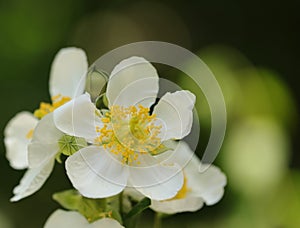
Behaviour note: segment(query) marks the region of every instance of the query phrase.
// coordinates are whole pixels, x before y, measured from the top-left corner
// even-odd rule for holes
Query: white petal
[[[179,143],[173,142],[167,146],[175,149],[172,151],[168,151],[155,157],[159,160],[164,164],[174,163],[178,164],[182,167],[184,172],[187,179],[188,188],[191,189],[192,194],[203,199],[207,205],[211,205],[216,203],[222,198],[224,191],[224,187],[226,184],[226,176],[216,167],[212,165],[205,172],[201,173],[199,172],[200,166],[206,168],[207,165],[202,164],[198,158],[184,141],[180,141]]]
[[[27,147],[31,139],[26,137],[30,130],[33,130],[38,122],[38,120],[34,117],[32,113],[24,111],[19,113],[9,121],[4,131],[4,141],[6,149],[6,156],[9,161],[11,166],[16,169],[23,169],[28,167],[28,161],[27,157],[28,153],[27,151]]]
[[[34,168],[39,167],[40,164],[45,162],[49,160],[49,159],[53,159],[56,157],[55,156],[59,150],[58,142],[50,144],[41,143],[35,142],[37,143],[30,143],[28,147],[28,158],[29,168]]]
[[[36,127],[34,131],[33,138],[31,142],[28,146],[28,159],[29,167],[32,168],[38,167],[41,164],[48,161],[50,159],[54,159],[55,155],[59,150],[58,140],[63,136],[63,133],[56,128],[53,121],[53,113],[50,113],[40,120]]]
[[[178,199],[162,201],[156,201],[152,200],[150,208],[157,212],[165,213],[167,214],[171,214],[185,212],[193,212],[199,210],[203,205],[204,201],[199,197],[189,195],[189,196],[186,197],[182,199]]]
[[[83,195],[90,198],[102,198],[111,196],[115,195],[119,193],[123,190],[126,185],[128,177],[128,173],[127,168],[113,158],[111,154],[103,149],[102,147],[91,146],[82,149],[77,152],[73,155],[68,158],[66,162],[66,167],[67,173],[74,187]]]
[[[40,120],[35,129],[33,134],[32,143],[36,143],[35,142],[39,143],[43,143],[48,144],[57,143],[60,138],[62,137],[63,133],[55,126],[53,117],[53,113],[50,113],[48,114]]]
[[[197,195],[203,199],[207,205],[211,205],[216,203],[222,198],[224,191],[224,187],[226,184],[226,177],[220,170],[220,169],[212,165],[209,166],[203,173],[199,172],[199,166],[207,166],[200,163],[199,159],[195,155],[190,162],[185,168],[184,171],[186,175],[187,179],[188,187],[192,189],[193,194]]]
[[[102,127],[99,116],[96,116],[96,108],[90,99],[90,95],[87,93],[76,98],[55,110],[54,113],[54,120],[56,127],[66,134],[79,137],[82,137],[89,140],[93,140],[97,137],[96,126]]]
[[[183,174],[180,167],[176,165],[171,166],[171,165],[166,166],[159,164],[154,166],[146,167],[130,167],[130,183],[140,192],[144,195],[154,200],[163,200],[168,199],[174,197],[181,188],[183,184]]]
[[[50,216],[46,222],[44,228],[97,228],[120,228],[124,227],[120,225],[116,220],[108,218],[101,219],[96,221],[92,223],[89,223],[84,216],[83,217],[80,213],[73,211],[66,211],[58,209],[53,213]]]
[[[106,94],[109,102],[109,106],[116,105],[121,105],[126,107],[140,103],[146,107],[150,107],[155,101],[158,91],[158,84],[159,78],[156,70],[148,61],[143,58],[139,57],[131,57],[120,62],[112,71],[108,82]]]
[[[174,93],[167,93],[163,96],[155,107],[153,113],[157,115],[157,117],[163,124],[162,132],[162,136],[163,141],[174,138],[176,139],[180,139],[184,137],[189,134],[192,126],[193,118],[193,113],[192,111],[194,106],[195,100],[195,95],[188,91],[178,91]]]
[[[183,168],[186,166],[193,157],[194,156],[194,152],[192,151],[187,143],[181,140],[179,142],[171,140],[169,140],[164,142],[165,146],[172,149],[156,156],[154,156],[164,164],[171,164],[175,163],[179,165]]]
[[[30,195],[31,195],[40,189],[50,175],[54,165],[54,161],[53,159],[49,161],[40,165],[39,167],[31,169],[28,169],[21,180],[19,185],[15,187],[13,191],[14,195],[10,200],[13,202],[18,201]]]
[[[83,93],[85,84],[85,79],[88,67],[87,58],[85,53],[82,49],[76,48],[66,48],[60,50],[57,54],[52,64],[49,83],[49,88],[51,96],[55,96],[60,94],[63,96],[67,96],[73,98]]]

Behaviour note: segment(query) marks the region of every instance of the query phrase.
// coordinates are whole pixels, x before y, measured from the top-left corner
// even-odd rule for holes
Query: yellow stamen
[[[27,140],[28,139],[31,139],[33,137],[34,129],[33,129],[29,130],[29,131],[26,135]]]
[[[161,140],[158,136],[160,132],[161,127],[154,124],[157,116],[149,114],[149,108],[146,108],[139,104],[138,108],[133,106],[126,108],[116,105],[111,107],[109,112],[101,119],[104,124],[103,128],[96,127],[96,131],[101,134],[95,140],[95,142],[107,149],[113,154],[121,156],[122,163],[129,164],[135,161],[135,164],[139,164],[138,158],[140,154],[144,154],[148,153],[155,154],[155,151],[161,146]]]
[[[184,182],[182,187],[174,197],[168,200],[181,199],[182,199],[186,197],[186,194],[191,190],[188,187],[187,183],[187,179],[185,175],[184,176]]]
[[[51,99],[52,101],[51,105],[50,103],[41,102],[40,105],[39,109],[36,109],[34,113],[34,116],[40,119],[42,118],[49,113],[53,112],[54,110],[71,100],[71,98],[70,97],[62,96],[60,94],[55,96],[54,95]]]

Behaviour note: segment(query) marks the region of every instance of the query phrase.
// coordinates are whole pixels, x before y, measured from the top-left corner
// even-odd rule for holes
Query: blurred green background
[[[232,0],[152,1],[64,0],[41,1],[27,0],[1,0],[0,5],[0,70],[1,136],[7,122],[18,112],[24,110],[32,111],[38,107],[40,101],[48,101],[48,76],[53,57],[60,48],[68,46],[77,46],[86,50],[90,64],[108,50],[131,42],[147,40],[155,40],[175,43],[192,51],[200,56],[211,69],[219,82],[225,97],[228,115],[228,126],[223,148],[215,163],[227,174],[228,182],[224,197],[218,205],[205,207],[196,213],[184,213],[164,219],[162,227],[254,227],[271,228],[300,227],[300,142],[298,138],[300,131],[298,106],[300,102],[299,77],[299,43],[300,1],[238,1]],[[23,175],[23,171],[16,171],[10,168],[5,156],[4,146],[1,141],[0,162],[0,228],[30,227],[42,227],[48,215],[59,206],[50,198],[53,192],[63,190],[70,187],[62,166],[56,165],[54,172],[43,188],[38,193],[17,203],[8,202],[14,187]],[[200,156],[209,133],[210,118],[206,102],[202,94],[187,77],[178,72],[163,67],[159,70],[161,76],[174,79],[182,87],[193,91],[197,96],[197,108],[201,124],[202,138],[197,152]],[[148,211],[139,226],[150,227],[153,213]]]

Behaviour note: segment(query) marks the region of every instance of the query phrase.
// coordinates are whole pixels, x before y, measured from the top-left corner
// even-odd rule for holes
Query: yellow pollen
[[[66,96],[63,96],[59,94],[59,95],[54,96],[51,98],[52,102],[52,104],[43,102],[40,103],[40,105],[39,109],[36,109],[34,113],[34,116],[40,119],[42,118],[49,113],[53,112],[54,110],[71,100],[71,98]]]
[[[95,139],[95,143],[101,145],[112,153],[120,156],[123,164],[130,164],[134,162],[139,165],[138,159],[139,155],[148,153],[155,154],[156,149],[161,148],[161,140],[158,136],[160,132],[161,127],[154,124],[156,118],[155,114],[149,115],[149,109],[140,105],[138,107],[132,106],[126,108],[121,106],[116,105],[111,107],[109,112],[105,113],[105,117],[101,119],[104,124],[102,128],[96,126],[96,130],[100,135]]]
[[[181,199],[182,199],[186,197],[186,195],[190,190],[187,185],[187,179],[185,175],[184,176],[184,182],[182,187],[174,197],[168,200]]]
[[[31,139],[33,137],[34,129],[33,129],[29,130],[29,131],[26,135],[27,140],[28,139]]]

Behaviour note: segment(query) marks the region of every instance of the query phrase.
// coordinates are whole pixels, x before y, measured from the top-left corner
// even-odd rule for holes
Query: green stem
[[[154,223],[153,228],[161,228],[162,226],[162,219],[161,214],[156,212],[155,215],[154,219]]]
[[[119,211],[121,216],[123,217],[123,190],[119,195]]]

